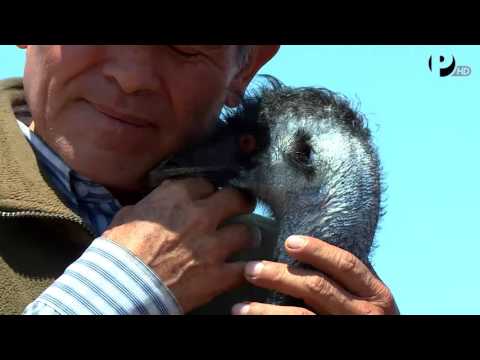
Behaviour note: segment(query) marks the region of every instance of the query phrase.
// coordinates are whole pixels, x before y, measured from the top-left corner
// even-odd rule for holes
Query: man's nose
[[[109,58],[103,67],[103,72],[104,76],[117,82],[122,91],[128,94],[137,94],[155,92],[158,90],[160,82],[158,75],[155,70],[156,66],[154,50],[151,46],[111,46],[108,52]]]

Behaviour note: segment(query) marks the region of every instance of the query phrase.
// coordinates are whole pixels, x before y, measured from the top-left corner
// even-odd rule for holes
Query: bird
[[[209,179],[218,187],[233,186],[254,196],[266,207],[268,213],[276,222],[278,229],[277,240],[266,245],[271,260],[305,268],[312,268],[290,257],[284,247],[284,241],[291,235],[305,235],[317,238],[350,252],[373,270],[370,256],[376,245],[374,240],[379,221],[385,213],[383,202],[384,187],[378,150],[373,141],[365,116],[355,109],[347,97],[323,87],[288,87],[272,75],[263,75],[264,83],[248,94],[238,108],[227,111],[224,118],[206,140],[192,146],[165,163],[151,175],[152,185],[157,184],[167,177],[184,176],[203,176]],[[301,301],[282,294],[263,292],[266,302],[283,305],[298,305]]]

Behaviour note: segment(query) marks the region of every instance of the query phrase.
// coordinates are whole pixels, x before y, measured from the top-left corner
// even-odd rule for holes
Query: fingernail
[[[261,272],[264,266],[265,265],[261,262],[258,261],[254,262],[250,262],[246,265],[245,272],[246,275],[253,278],[253,277],[257,277]]]
[[[235,304],[232,308],[232,314],[235,315],[247,315],[250,307],[248,303],[237,303],[239,304]]]
[[[261,246],[262,240],[262,234],[259,228],[255,226],[253,226],[250,228],[252,235],[252,243],[251,247],[254,248],[258,248]]]
[[[287,239],[287,246],[292,249],[299,249],[305,246],[307,242],[307,241],[305,238],[297,236],[292,236]]]

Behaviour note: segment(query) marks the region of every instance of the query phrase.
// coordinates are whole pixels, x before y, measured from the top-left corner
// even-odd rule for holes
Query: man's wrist
[[[132,252],[127,248],[104,236],[101,236],[95,240],[98,247],[98,244],[106,245],[104,242],[108,242],[108,248],[111,249],[111,245],[115,246],[118,251],[115,251],[115,255],[125,263],[128,263],[130,268],[135,271],[137,275],[142,277],[142,279],[146,282],[146,286],[150,287],[153,292],[158,293],[164,302],[169,314],[174,315],[183,315],[183,310],[175,296],[150,267],[146,264]]]
[[[26,308],[25,313],[40,314],[54,313],[70,315],[175,315],[184,313],[172,294],[149,267],[126,249],[108,239],[97,238],[92,243],[82,255],[82,256],[67,268],[64,273],[31,304]]]

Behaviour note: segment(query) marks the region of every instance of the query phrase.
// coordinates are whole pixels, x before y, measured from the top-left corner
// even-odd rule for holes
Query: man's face
[[[240,69],[235,46],[119,46],[54,45],[50,46],[28,46],[24,80],[26,96],[33,118],[35,131],[77,172],[103,185],[124,190],[134,190],[146,172],[163,159],[182,148],[190,141],[203,135],[211,128],[223,105],[235,93],[241,92],[248,82],[248,76],[239,76]]]

